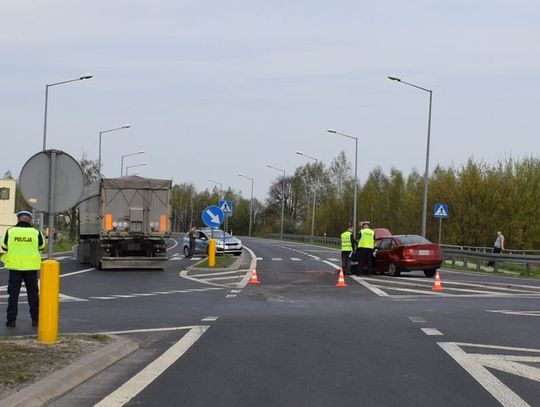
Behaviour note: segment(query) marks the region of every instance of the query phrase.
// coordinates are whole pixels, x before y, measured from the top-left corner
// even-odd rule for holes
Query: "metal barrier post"
[[[208,263],[209,267],[214,267],[216,262],[216,243],[215,239],[209,239],[208,252]]]
[[[60,265],[58,261],[54,260],[46,260],[41,263],[40,282],[40,286],[41,290],[39,298],[38,337],[38,341],[45,344],[55,344],[58,340],[59,312],[60,271]]]

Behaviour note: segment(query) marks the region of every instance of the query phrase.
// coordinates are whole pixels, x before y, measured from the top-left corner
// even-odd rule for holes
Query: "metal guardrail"
[[[501,264],[504,263],[521,264],[525,265],[526,275],[530,277],[531,271],[531,266],[540,266],[540,250],[505,250],[501,253],[492,253],[492,248],[484,247],[463,246],[451,245],[440,245],[443,253],[443,259],[451,260],[453,266],[457,259],[462,259],[466,269],[470,260],[476,262],[476,271],[481,271],[481,262],[493,262],[493,272],[498,272]],[[331,237],[312,236],[305,235],[283,234],[283,240],[314,244],[318,245],[333,246],[339,248],[341,241],[339,238]],[[267,237],[277,239],[281,238],[280,234],[275,233],[267,235]]]

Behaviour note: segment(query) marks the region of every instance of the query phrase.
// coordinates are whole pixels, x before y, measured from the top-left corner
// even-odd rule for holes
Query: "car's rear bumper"
[[[409,260],[401,260],[395,263],[398,269],[402,271],[406,271],[423,270],[440,268],[442,263],[442,259],[421,260],[415,259]]]

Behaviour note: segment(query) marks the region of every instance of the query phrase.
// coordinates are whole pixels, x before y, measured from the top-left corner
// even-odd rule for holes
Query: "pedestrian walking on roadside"
[[[356,248],[356,242],[353,235],[352,230],[353,232],[353,226],[349,225],[346,231],[341,234],[341,251],[342,271],[346,274],[350,275],[351,273],[349,267],[350,260],[349,258],[351,254]]]
[[[372,275],[373,254],[375,243],[375,234],[374,230],[370,228],[370,221],[360,221],[361,229],[359,233],[358,246],[358,273],[359,275],[364,273],[364,266],[367,265],[367,275]]]
[[[189,240],[189,253],[187,257],[190,258],[192,258],[194,253],[196,240],[196,227],[192,227],[189,232],[188,234]]]
[[[499,230],[498,229],[496,239],[494,243],[492,253],[496,254],[497,253],[501,253],[504,248],[504,237],[501,231]],[[495,263],[491,260],[488,264],[488,266],[493,267],[494,267]]]
[[[41,265],[41,257],[40,252],[45,246],[45,242],[41,233],[32,226],[32,214],[27,211],[22,211],[17,214],[18,221],[16,225],[8,230],[3,240],[0,245],[6,252],[2,258],[5,268],[9,270],[8,292],[9,296],[8,303],[6,327],[15,327],[18,313],[18,301],[22,282],[24,282],[26,288],[30,314],[32,322],[32,326],[37,326],[39,313],[38,309],[39,305],[38,272]]]

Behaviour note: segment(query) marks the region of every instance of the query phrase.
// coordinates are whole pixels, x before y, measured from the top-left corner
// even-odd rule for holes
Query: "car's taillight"
[[[403,250],[403,258],[413,258],[414,256],[414,250],[409,248],[404,247]]]

